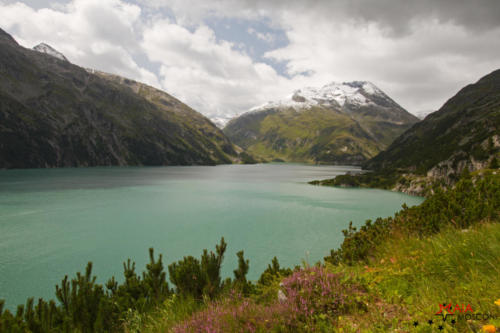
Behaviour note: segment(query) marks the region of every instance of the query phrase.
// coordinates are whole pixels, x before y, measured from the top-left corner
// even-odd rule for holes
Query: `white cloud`
[[[172,92],[179,98],[195,108],[213,116],[227,114],[234,114],[248,109],[258,102],[266,101],[282,95],[290,86],[286,79],[278,75],[274,69],[266,64],[255,62],[246,54],[227,41],[219,41],[212,30],[206,26],[202,25],[192,31],[166,20],[156,22],[144,31],[142,46],[151,61],[161,63],[161,70],[162,84],[166,91]]]
[[[259,39],[264,41],[270,44],[274,42],[275,38],[274,37],[271,33],[262,33],[258,31],[251,27],[250,26],[247,30],[247,31],[250,35],[254,35]]]
[[[75,0],[65,5],[57,5],[57,9],[47,8],[36,10],[20,2],[8,5],[0,3],[0,20],[2,27],[12,34],[20,44],[26,47],[31,47],[41,42],[47,43],[63,53],[72,62],[79,65],[130,77],[159,87],[159,82],[155,74],[140,66],[134,60],[134,53],[141,52],[138,39],[141,11],[140,7],[117,0]]]

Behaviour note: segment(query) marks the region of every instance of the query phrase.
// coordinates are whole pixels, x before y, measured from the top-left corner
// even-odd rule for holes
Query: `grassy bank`
[[[459,310],[443,322],[443,317],[434,315],[440,310],[439,304],[452,304],[452,311],[458,303],[462,309],[469,304],[475,313],[485,313],[500,318],[500,307],[493,303],[500,298],[500,224],[495,221],[478,224],[468,229],[448,228],[435,235],[424,238],[408,237],[389,240],[380,246],[374,256],[365,264],[328,266],[331,270],[353,276],[354,280],[366,287],[369,297],[366,304],[369,311],[353,313],[343,318],[337,326],[347,332],[362,330],[384,332],[392,330],[423,332],[438,332],[441,325],[446,332],[477,332],[483,325],[490,324],[500,326],[500,320],[494,319],[465,321],[458,319]]]

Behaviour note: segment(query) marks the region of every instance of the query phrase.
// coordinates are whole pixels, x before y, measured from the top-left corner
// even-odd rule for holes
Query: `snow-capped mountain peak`
[[[66,61],[68,62],[67,58],[61,53],[53,48],[49,45],[45,43],[41,43],[34,47],[33,48],[34,50],[39,52],[47,54],[64,61]]]
[[[346,104],[362,106],[375,103],[370,98],[374,96],[387,98],[386,96],[380,89],[370,82],[364,81],[354,81],[350,82],[332,82],[320,88],[310,87],[306,87],[295,91],[290,95],[284,99],[274,102],[270,102],[250,109],[254,111],[275,107],[276,108],[284,108],[289,107],[300,108],[309,107],[317,105],[332,106],[337,106],[342,107]]]

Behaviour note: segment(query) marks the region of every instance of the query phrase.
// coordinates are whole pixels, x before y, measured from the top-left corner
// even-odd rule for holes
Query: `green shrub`
[[[332,186],[345,187],[366,187],[373,188],[390,189],[394,187],[398,181],[402,181],[406,179],[398,173],[386,172],[365,172],[367,173],[355,174],[349,174],[339,175],[332,179],[321,180],[319,181],[317,180],[309,182],[309,184],[314,185]]]
[[[450,226],[462,229],[467,228],[485,219],[495,219],[500,213],[500,176],[490,171],[472,176],[466,170],[455,187],[446,191],[439,186],[435,186],[433,195],[426,199],[421,205],[409,208],[404,204],[402,210],[393,217],[379,218],[373,223],[370,219],[358,230],[350,224],[348,229],[343,231],[345,238],[339,249],[331,251],[330,255],[325,257],[325,261],[335,264],[342,262],[349,264],[359,261],[366,261],[377,245],[392,235],[402,234],[420,237],[437,233],[444,227]]]
[[[247,280],[246,276],[248,272],[249,268],[249,260],[244,260],[244,251],[240,251],[237,253],[238,259],[238,268],[233,271],[235,279],[234,280],[233,285],[235,289],[240,291],[244,296],[247,296],[253,291],[254,287],[251,282]]]
[[[176,293],[185,296],[191,296],[199,300],[206,296],[212,299],[220,293],[224,286],[221,276],[221,266],[227,246],[227,244],[222,237],[220,244],[216,246],[216,253],[210,252],[204,250],[200,260],[190,256],[184,258],[176,263],[172,263],[168,268],[171,282],[176,286]]]
[[[498,160],[495,155],[490,163],[490,164],[489,168],[492,169],[496,169],[500,168],[498,161]]]
[[[293,271],[289,268],[281,268],[277,257],[274,257],[271,262],[266,269],[261,275],[258,281],[258,286],[268,286],[272,284],[274,280],[279,280],[284,277],[291,275]]]

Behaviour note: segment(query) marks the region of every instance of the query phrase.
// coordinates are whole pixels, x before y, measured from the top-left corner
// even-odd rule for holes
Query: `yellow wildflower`
[[[500,299],[497,300],[493,303],[497,305],[500,306]]]
[[[484,325],[482,328],[482,330],[483,332],[494,333],[496,332],[496,329],[494,325]]]

